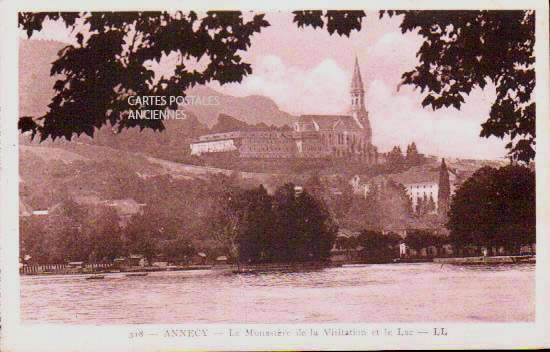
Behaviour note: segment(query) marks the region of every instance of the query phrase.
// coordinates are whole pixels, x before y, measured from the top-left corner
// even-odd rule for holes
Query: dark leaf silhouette
[[[366,16],[365,11],[332,10],[329,10],[325,12],[318,10],[302,10],[300,11],[294,11],[294,22],[300,27],[305,27],[310,26],[314,28],[324,28],[325,24],[327,31],[331,34],[336,33],[341,36],[344,35],[349,37],[350,33],[354,30],[361,30],[362,21]]]
[[[422,106],[431,106],[434,110],[451,106],[458,110],[464,102],[464,95],[468,95],[475,88],[485,88],[489,80],[496,86],[497,97],[493,103],[489,117],[482,125],[481,137],[511,138],[511,142],[507,146],[510,156],[514,159],[527,162],[535,158],[535,105],[532,101],[532,93],[535,86],[534,52],[535,34],[535,11],[381,11],[380,16],[398,16],[402,17],[401,28],[402,32],[416,32],[425,39],[417,54],[421,63],[411,71],[402,74],[402,83],[409,84],[429,92],[422,102]]]
[[[119,131],[125,128],[136,127],[162,131],[165,127],[161,120],[128,118],[128,110],[133,109],[164,110],[177,108],[177,104],[155,104],[130,106],[127,99],[130,95],[143,96],[183,96],[186,89],[212,81],[222,84],[242,81],[243,77],[251,73],[251,66],[239,57],[239,51],[249,49],[251,36],[270,25],[261,14],[246,22],[240,12],[233,11],[217,12],[211,11],[200,20],[196,13],[138,12],[25,13],[19,15],[19,24],[30,38],[35,31],[40,31],[45,20],[61,20],[68,29],[79,31],[76,35],[78,46],[70,45],[60,51],[58,59],[52,64],[51,75],[59,77],[54,86],[55,94],[45,115],[39,117],[44,123],[37,126],[32,119],[26,118],[19,124],[22,132],[32,130],[34,135],[39,135],[41,140],[63,138],[69,140],[75,135],[85,134],[91,136],[102,126],[109,123]],[[177,54],[181,59],[173,76],[156,79],[154,72],[146,63],[162,61],[163,56]],[[201,73],[184,65],[184,60],[200,60],[207,57],[208,65]],[[80,25],[89,26],[86,40]],[[79,19],[79,28],[74,24]]]

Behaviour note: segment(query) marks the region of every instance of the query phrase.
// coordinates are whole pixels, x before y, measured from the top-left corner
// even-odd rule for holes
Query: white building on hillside
[[[377,176],[364,182],[359,175],[355,175],[350,182],[355,194],[366,196],[370,188],[374,185],[384,185],[391,180],[404,186],[407,193],[411,199],[413,210],[417,207],[419,200],[424,199],[428,200],[432,198],[435,204],[435,211],[438,211],[439,177],[439,168],[430,167],[425,165],[423,166],[413,167],[406,171],[401,173]],[[457,178],[456,171],[452,170],[448,170],[450,187],[450,194],[453,195],[459,182]]]

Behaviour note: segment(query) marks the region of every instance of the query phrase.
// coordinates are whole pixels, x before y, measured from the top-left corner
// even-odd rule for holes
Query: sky
[[[424,94],[410,86],[401,86],[398,90],[401,74],[412,69],[417,63],[416,53],[422,42],[422,38],[414,33],[401,34],[399,17],[378,19],[378,13],[368,12],[361,31],[355,31],[349,36],[330,35],[323,29],[299,28],[293,23],[291,13],[273,12],[265,15],[271,26],[254,35],[251,47],[242,54],[244,60],[252,65],[253,73],[238,83],[225,85],[213,84],[209,85],[222,93],[235,96],[262,95],[270,98],[283,110],[295,115],[306,114],[344,114],[349,106],[349,90],[355,57],[359,60],[365,91],[366,104],[373,133],[373,142],[381,152],[389,151],[394,145],[400,145],[403,150],[414,140],[420,152],[432,155],[478,159],[499,159],[506,155],[505,145],[508,141],[492,137],[488,139],[479,137],[482,122],[486,120],[495,97],[494,87],[488,86],[483,90],[475,90],[468,96],[460,111],[453,108],[445,108],[434,111],[429,107],[423,108],[421,104]],[[52,23],[38,37],[68,41],[68,33]]]

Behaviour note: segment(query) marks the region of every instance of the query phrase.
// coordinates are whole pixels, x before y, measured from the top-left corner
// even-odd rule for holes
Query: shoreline
[[[183,271],[206,270],[210,270],[215,267],[212,265],[191,265],[189,266],[177,266],[155,267],[129,267],[118,269],[97,270],[81,269],[74,269],[55,271],[20,272],[19,276],[41,276],[64,275],[86,275],[109,274],[119,274],[144,273],[166,271]]]
[[[536,263],[536,255],[526,255],[522,256],[489,256],[467,257],[438,258],[434,258],[433,263],[446,264],[473,265],[486,264],[532,264]]]
[[[177,266],[155,267],[129,267],[118,269],[98,270],[76,269],[57,271],[19,272],[20,276],[43,276],[66,275],[84,275],[117,274],[147,273],[154,272],[208,270],[219,271],[229,271],[235,274],[254,274],[266,272],[295,272],[315,270],[320,270],[328,268],[348,267],[356,265],[399,264],[431,263],[436,264],[471,265],[489,265],[512,264],[536,264],[536,255],[530,255],[528,256],[504,256],[482,257],[461,257],[439,258],[397,258],[391,261],[385,262],[370,263],[348,262],[327,263],[315,262],[293,263],[246,264],[241,266],[238,270],[235,264],[201,265]]]

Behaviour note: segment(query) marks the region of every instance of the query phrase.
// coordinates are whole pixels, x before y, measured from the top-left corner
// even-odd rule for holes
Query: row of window
[[[295,150],[295,148],[291,145],[247,145],[247,146],[244,151],[259,152],[271,152],[284,151],[291,152]]]
[[[325,150],[321,145],[309,144],[304,144],[302,149],[304,150],[311,151],[325,151]]]
[[[274,153],[254,152],[246,152],[241,154],[240,153],[241,157],[256,158],[290,158],[294,157],[294,153]]]
[[[243,143],[252,144],[290,144],[294,142],[292,140],[282,139],[274,139],[254,138],[245,138],[247,139],[243,139]]]
[[[336,135],[330,134],[326,135],[322,135],[322,139],[325,144],[328,142],[330,144],[337,144],[341,145],[348,144],[357,144],[362,142],[366,145],[368,144],[368,140],[367,137],[364,137],[364,141],[361,141],[361,137],[360,137],[356,135],[346,135],[341,133]]]
[[[207,135],[199,137],[199,140],[204,141],[220,140],[234,138],[239,136],[239,134],[238,132],[235,132],[231,133],[225,133],[221,134]]]
[[[431,189],[437,187],[434,185],[423,185],[421,186],[410,186],[409,188],[411,191],[418,188],[419,189],[427,189],[425,188]]]

